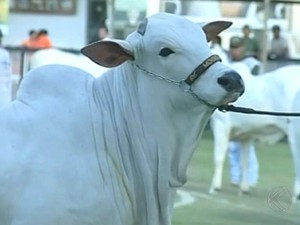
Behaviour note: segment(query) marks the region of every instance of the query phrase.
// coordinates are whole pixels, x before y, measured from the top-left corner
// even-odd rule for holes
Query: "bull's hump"
[[[91,75],[84,71],[80,69],[74,67],[63,65],[54,64],[40,67],[33,70],[24,76],[17,94],[17,99],[26,101],[30,100],[45,99],[49,99],[54,98],[67,100],[76,98],[76,96],[81,96],[86,94],[87,83],[91,82],[95,79]]]

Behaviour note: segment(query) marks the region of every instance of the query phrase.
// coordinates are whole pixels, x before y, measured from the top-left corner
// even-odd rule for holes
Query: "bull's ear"
[[[114,67],[119,65],[128,60],[134,60],[134,58],[132,50],[128,42],[121,40],[115,40],[111,39],[113,40],[98,41],[90,44],[86,46],[81,49],[81,53],[88,57],[89,58],[95,63],[105,67]]]
[[[214,38],[220,33],[224,30],[231,26],[232,24],[232,22],[224,21],[216,21],[212,22],[205,24],[202,28],[204,31],[206,35],[207,39],[208,42],[212,40]]]

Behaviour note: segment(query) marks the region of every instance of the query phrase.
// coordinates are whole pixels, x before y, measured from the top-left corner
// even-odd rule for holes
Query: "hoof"
[[[209,193],[210,194],[218,194],[216,193],[221,192],[221,188],[210,188]]]
[[[231,185],[235,187],[239,187],[240,185],[240,184],[235,182],[231,182]]]
[[[239,190],[238,195],[239,196],[246,195],[250,195],[251,194],[250,190]]]
[[[246,194],[250,193],[251,188],[249,187],[251,186],[240,186],[240,191],[244,194]]]

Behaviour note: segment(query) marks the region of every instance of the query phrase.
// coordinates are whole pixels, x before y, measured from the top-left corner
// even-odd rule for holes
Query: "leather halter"
[[[185,81],[188,85],[191,85],[196,79],[200,77],[202,73],[203,73],[211,66],[216,62],[220,61],[221,63],[221,58],[217,55],[213,55],[209,57],[203,62],[187,77]]]
[[[213,105],[209,103],[202,99],[191,90],[191,86],[207,69],[215,63],[222,60],[221,59],[218,55],[212,55],[209,57],[200,64],[197,68],[193,70],[191,74],[184,80],[177,81],[151,72],[146,70],[142,68],[136,64],[134,64],[137,68],[141,70],[147,74],[157,79],[172,83],[178,86],[182,91],[190,94],[198,100],[198,101],[203,103],[210,107],[214,108],[218,108],[218,106]]]
[[[185,91],[186,91],[190,90],[190,86],[205,72],[208,68],[218,61],[221,62],[221,58],[217,55],[212,55],[209,57],[196,68],[186,79],[180,82],[180,88]]]

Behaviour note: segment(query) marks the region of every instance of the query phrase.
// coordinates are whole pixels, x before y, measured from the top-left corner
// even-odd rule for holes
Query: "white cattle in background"
[[[296,195],[295,196],[299,201],[300,199],[300,118],[298,117],[292,117],[290,122],[290,135],[289,139],[291,147],[293,160],[294,161],[296,178],[298,179],[298,182],[295,182],[295,187],[294,187]],[[300,112],[300,91],[298,91],[292,105],[292,111],[296,112]]]
[[[37,68],[29,72],[21,83],[16,100],[0,110],[0,220],[2,224],[21,225],[79,225],[86,224],[101,225],[171,225],[172,208],[177,188],[182,186],[186,181],[187,166],[194,152],[199,145],[201,134],[216,106],[227,104],[236,100],[244,91],[243,81],[237,73],[217,60],[208,47],[207,40],[228,27],[232,23],[224,22],[213,22],[200,26],[180,16],[161,13],[149,18],[139,25],[138,29],[123,40],[100,41],[85,47],[82,52],[100,65],[112,68],[97,79],[80,69],[63,65],[50,65]],[[194,81],[189,86],[187,81]],[[199,68],[203,70],[200,75]]]
[[[222,180],[223,166],[228,146],[230,140],[237,140],[241,142],[243,147],[241,163],[242,165],[242,175],[240,187],[242,191],[249,191],[249,186],[247,182],[247,165],[249,153],[248,154],[249,147],[252,143],[259,142],[272,144],[282,139],[285,135],[290,136],[289,122],[291,118],[285,117],[269,116],[263,115],[243,114],[231,112],[224,113],[216,110],[211,119],[211,127],[214,138],[214,173],[209,193],[213,193],[222,187]],[[245,82],[245,94],[233,105],[252,108],[259,110],[288,112],[292,111],[292,103],[296,93],[300,88],[300,66],[286,66],[259,76],[252,76],[248,68],[241,63],[234,63],[230,65],[241,74]],[[294,196],[300,195],[300,190],[296,187],[294,191]],[[299,168],[299,162],[295,162],[295,168]],[[295,188],[298,184],[297,178],[295,179]]]
[[[95,77],[97,77],[96,78],[102,74],[106,71],[107,71],[107,68],[102,66],[98,65],[90,60],[89,58],[80,53],[81,54],[72,53],[54,48],[49,48],[47,49],[42,49],[35,52],[31,55],[29,62],[29,67],[30,69],[34,69],[41,66],[52,64],[59,64],[73,66],[81,69],[89,73]]]

